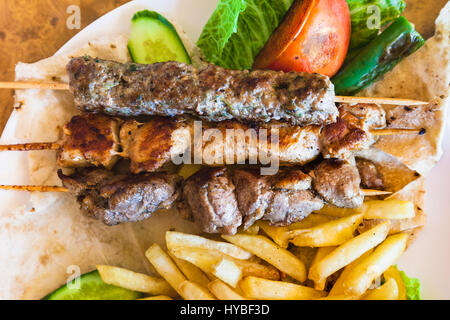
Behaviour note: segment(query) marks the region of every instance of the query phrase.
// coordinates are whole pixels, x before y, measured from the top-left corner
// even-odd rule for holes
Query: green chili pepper
[[[413,25],[407,21],[404,17],[400,17],[365,47],[361,49],[357,55],[344,67],[340,71],[332,80],[335,86],[335,92],[339,95],[352,95],[368,86],[378,78],[395,67],[401,60],[414,52],[422,46],[425,42],[419,33],[415,30]]]

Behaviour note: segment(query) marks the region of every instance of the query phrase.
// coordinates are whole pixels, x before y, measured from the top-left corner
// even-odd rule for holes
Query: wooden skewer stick
[[[31,185],[27,186],[15,185],[0,185],[0,189],[7,190],[23,191],[38,192],[69,192],[68,188],[57,186],[41,186]],[[370,196],[385,195],[392,194],[392,192],[384,191],[369,189],[362,189],[363,192],[365,196]]]
[[[407,105],[411,106],[418,105],[425,105],[430,104],[427,102],[407,99],[393,98],[370,97],[348,96],[335,96],[335,102],[343,103],[358,104],[356,103],[378,104],[401,105]]]
[[[24,151],[45,150],[58,150],[62,147],[59,144],[50,142],[48,143],[30,143],[18,144],[4,145],[0,145],[0,151]]]
[[[32,185],[28,186],[12,185],[0,185],[0,189],[7,190],[25,191],[38,192],[69,192],[68,188],[57,186],[40,186]]]
[[[379,190],[369,189],[362,189],[364,196],[370,196],[387,195],[392,194],[392,192]]]
[[[377,136],[389,136],[393,135],[412,134],[419,134],[425,130],[423,129],[395,129],[388,128],[384,129],[378,129],[370,130],[370,134]]]
[[[69,90],[69,85],[65,83],[47,82],[39,82],[35,81],[25,82],[21,82],[17,81],[19,82],[0,82],[0,88],[5,89],[36,89],[57,90]]]
[[[402,105],[408,105],[412,106],[417,105],[427,105],[428,102],[406,99],[392,98],[368,97],[346,96],[335,96],[335,102],[342,103],[372,103],[379,104]],[[0,82],[0,88],[7,89],[33,89],[56,90],[69,90],[70,87],[69,84],[64,83],[46,82],[40,82],[36,81],[24,82],[16,81],[18,82]]]
[[[25,151],[46,150],[59,150],[61,147],[61,145],[55,142],[38,142],[36,143],[13,144],[5,145],[0,145],[0,151]],[[385,136],[405,134],[420,134],[424,129],[393,129],[387,128],[389,129],[378,129],[370,130],[370,134],[377,136]]]

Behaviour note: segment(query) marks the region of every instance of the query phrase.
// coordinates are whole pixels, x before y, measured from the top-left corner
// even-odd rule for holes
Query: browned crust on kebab
[[[65,136],[62,147],[59,151],[58,159],[59,165],[63,167],[72,166],[80,167],[84,166],[88,166],[92,164],[105,167],[110,168],[115,164],[118,159],[119,145],[119,128],[120,120],[99,114],[89,114],[80,116],[74,116],[63,128]],[[75,162],[70,160],[76,158],[86,160]]]
[[[232,119],[248,123],[262,123],[278,120],[301,126],[313,124],[321,125],[334,122],[338,114],[334,101],[334,87],[328,77],[316,74],[262,70],[251,71],[229,70],[210,64],[203,68],[197,69],[191,65],[171,61],[146,65],[130,63],[123,64],[107,60],[96,59],[86,56],[72,59],[67,66],[71,87],[77,108],[82,111],[102,112],[118,116],[134,116],[151,115],[164,116],[191,115],[206,121],[216,122]]]
[[[165,163],[171,159],[171,151],[174,143],[173,138],[173,132],[179,128],[181,121],[172,118],[156,117],[145,123],[139,123],[135,121],[128,121],[123,125],[120,133],[122,144],[124,148],[124,152],[130,159],[130,169],[133,173],[150,172],[157,170]]]

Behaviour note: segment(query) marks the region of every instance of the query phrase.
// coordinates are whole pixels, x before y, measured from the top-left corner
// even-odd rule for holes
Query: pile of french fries
[[[405,250],[409,236],[407,229],[393,233],[390,226],[392,220],[413,218],[416,210],[411,202],[397,200],[367,201],[359,209],[342,209],[327,207],[288,227],[275,227],[262,220],[247,230],[231,236],[223,235],[220,241],[200,236],[172,231],[166,233],[166,250],[154,243],[144,254],[160,276],[155,277],[112,266],[98,265],[97,268],[104,282],[147,294],[146,300],[166,300],[182,298],[188,300],[239,300],[250,299],[273,300],[301,300],[318,299],[341,300],[353,299],[378,300],[406,300],[406,290],[398,270],[393,266]],[[363,220],[378,221],[369,229],[360,233],[356,230]],[[311,262],[301,254],[302,250],[315,250]]]

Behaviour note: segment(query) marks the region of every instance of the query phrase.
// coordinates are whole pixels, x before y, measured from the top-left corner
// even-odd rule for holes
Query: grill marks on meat
[[[85,170],[71,176],[64,175],[60,169],[58,175],[62,181],[65,188],[67,188],[76,196],[81,208],[91,216],[100,220],[107,225],[114,225],[125,222],[131,222],[140,221],[149,218],[152,213],[159,209],[167,209],[171,207],[178,198],[181,179],[178,175],[165,173],[149,173],[138,175],[117,175],[110,171],[97,169],[93,170]]]
[[[313,171],[313,187],[318,194],[328,203],[337,207],[354,208],[360,207],[364,201],[364,196],[360,188],[361,180],[357,168],[346,161],[338,159],[326,159],[319,164]]]
[[[119,135],[120,121],[114,118],[93,114],[84,114],[86,115],[75,116],[63,127],[64,139],[61,148],[58,153],[58,164],[62,167],[85,167],[93,165],[98,166],[102,166],[109,169],[112,168],[119,158],[118,154],[120,147]]]
[[[142,123],[132,120],[125,122],[120,131],[120,139],[123,150],[122,155],[130,159],[130,171],[134,173],[148,172],[152,172],[158,169],[171,160],[172,156],[178,155],[183,153],[190,147],[191,128],[187,126],[187,122],[176,118],[156,117],[145,123]]]
[[[67,67],[70,79],[70,86],[75,98],[75,104],[80,110],[120,116],[136,116],[147,115],[174,116],[183,114],[192,115],[207,121],[215,122],[233,119],[243,122],[267,122],[273,120],[279,120],[302,126],[314,124],[319,125],[333,123],[339,113],[334,103],[334,87],[326,76],[304,73],[267,71],[263,70],[249,71],[228,70],[211,64],[202,69],[196,69],[192,66],[176,62],[166,62],[147,65],[140,65],[131,63],[123,64],[116,62],[85,57],[71,59]]]
[[[239,169],[231,170],[224,167],[218,168],[205,167],[185,181],[183,189],[183,201],[180,205],[181,211],[198,223],[204,232],[213,233],[219,232],[233,234],[242,223],[245,230],[259,219],[269,220],[272,225],[285,226],[304,218],[314,211],[322,208],[324,203],[311,188],[311,177],[298,170],[281,171],[276,176],[262,176],[257,169]]]

